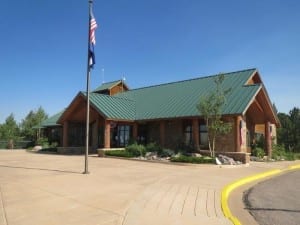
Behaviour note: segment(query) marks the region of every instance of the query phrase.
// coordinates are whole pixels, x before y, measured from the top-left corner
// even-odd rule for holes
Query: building
[[[131,89],[121,80],[103,84],[90,93],[90,151],[94,151],[99,148],[117,148],[126,146],[131,139],[136,140],[141,143],[155,142],[166,148],[172,149],[187,145],[192,146],[197,151],[204,152],[208,151],[207,131],[205,122],[196,107],[201,97],[215,88],[214,80],[217,75],[210,76],[135,89]],[[280,126],[279,119],[274,111],[266,89],[256,68],[223,74],[225,78],[223,83],[224,89],[231,89],[226,99],[226,103],[222,109],[222,119],[232,125],[231,132],[219,138],[216,147],[216,151],[224,153],[245,162],[251,150],[251,144],[254,139],[256,130],[263,130],[265,141],[265,151],[269,156],[272,150],[271,143],[271,136],[276,134],[276,127]],[[86,98],[86,92],[79,92],[65,110],[43,122],[44,127],[48,130],[48,135],[55,139],[60,145],[59,151],[63,153],[68,152],[83,152],[85,144]]]

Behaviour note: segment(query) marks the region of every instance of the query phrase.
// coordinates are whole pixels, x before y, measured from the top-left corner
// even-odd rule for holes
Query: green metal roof
[[[135,103],[134,101],[127,98],[124,98],[106,95],[95,93],[90,93],[90,101],[93,106],[105,117],[111,119],[131,120],[135,120]],[[86,96],[86,93],[80,92],[85,96]]]
[[[130,90],[111,96],[93,92],[90,95],[91,104],[105,119],[132,120],[140,120],[163,119],[183,117],[201,116],[196,106],[198,105],[201,97],[204,96],[215,89],[215,79],[217,75],[203,77],[170,83]],[[258,92],[263,86],[263,84],[246,85],[247,82],[256,71],[256,69],[251,69],[247,70],[239,71],[224,74],[225,78],[223,84],[224,90],[231,88],[231,90],[226,99],[226,103],[221,111],[223,115],[243,114]],[[63,112],[61,112],[43,122],[43,126],[57,125],[56,123]],[[95,90],[103,90],[115,85],[121,81],[113,81],[115,82],[105,83]],[[86,98],[84,91],[79,93]]]
[[[91,92],[99,92],[101,91],[110,89],[121,82],[121,80],[116,80],[118,81],[115,81],[104,83],[98,87],[94,90]]]
[[[43,121],[42,120],[41,127],[59,126],[61,125],[57,123],[57,122],[65,110],[62,111],[54,115]]]
[[[204,96],[215,88],[215,84],[214,80],[217,75],[204,77],[188,80],[154,86],[131,90],[115,95],[117,97],[126,98],[135,102],[136,110],[136,120],[143,120],[167,118],[185,117],[194,116],[200,116],[199,112],[196,107],[200,100],[200,96]],[[254,69],[247,70],[224,74],[225,78],[223,84],[224,90],[231,88],[231,91],[227,97],[227,103],[222,110],[222,114],[242,114],[252,99],[261,87],[261,84],[253,85],[245,85],[248,80],[256,70]]]

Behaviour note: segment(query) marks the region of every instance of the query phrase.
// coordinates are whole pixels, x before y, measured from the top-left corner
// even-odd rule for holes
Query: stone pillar
[[[193,119],[192,124],[193,139],[194,145],[196,151],[200,151],[199,142],[199,123],[198,119]]]
[[[236,143],[235,144],[236,152],[241,152],[241,137],[243,134],[241,132],[241,116],[237,116],[235,122],[235,138],[236,142],[235,140]]]
[[[63,147],[68,147],[68,121],[64,121],[63,128]]]
[[[110,126],[111,128],[110,124],[110,121],[105,120],[105,125],[104,140],[104,148],[110,148]]]
[[[272,144],[271,140],[270,127],[270,123],[271,122],[267,121],[265,123],[265,151],[268,157],[271,157],[272,153]]]
[[[160,121],[160,146],[163,147],[164,147],[165,143],[165,121]]]
[[[133,132],[132,136],[135,141],[137,140],[138,136],[138,125],[139,124],[135,123],[133,125]]]

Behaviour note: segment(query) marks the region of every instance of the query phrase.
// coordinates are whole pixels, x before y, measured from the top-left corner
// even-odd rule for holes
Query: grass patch
[[[215,162],[215,159],[210,157],[198,157],[186,156],[182,155],[178,157],[171,157],[170,161],[173,162],[181,162],[186,163],[203,164],[211,164]]]
[[[105,155],[108,156],[120,157],[131,158],[135,157],[135,153],[134,155],[133,153],[126,150],[112,150],[110,151],[105,151]]]

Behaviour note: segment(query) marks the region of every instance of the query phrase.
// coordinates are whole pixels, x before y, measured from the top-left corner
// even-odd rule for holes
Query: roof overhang
[[[85,121],[86,117],[86,96],[81,92],[79,92],[69,105],[61,116],[58,121],[58,123],[62,124],[66,121],[76,121],[81,122]],[[106,117],[103,112],[102,112],[96,107],[91,103],[90,104],[90,119],[91,121],[99,114],[104,118],[106,119]]]
[[[253,97],[251,101],[249,103],[246,109],[244,110],[243,115],[248,115],[254,123],[258,124],[262,124],[268,121],[273,124],[274,124],[278,127],[280,127],[280,122],[278,117],[273,108],[272,104],[265,88],[263,84],[261,84],[261,87]]]

